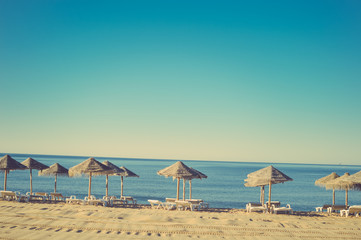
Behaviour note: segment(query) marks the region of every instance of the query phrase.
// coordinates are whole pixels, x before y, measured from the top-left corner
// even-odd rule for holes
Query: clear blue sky
[[[0,152],[125,157],[284,162],[361,164],[361,1],[333,0],[317,1],[103,1],[56,0],[52,1],[0,0]]]

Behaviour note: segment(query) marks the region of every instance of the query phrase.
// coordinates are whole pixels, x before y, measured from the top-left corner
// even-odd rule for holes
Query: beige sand
[[[144,207],[134,209],[130,208],[107,208],[99,206],[82,206],[62,204],[21,203],[4,201],[0,201],[0,239],[49,239],[53,240],[60,239],[113,239],[117,238],[134,239],[257,239],[361,239],[361,218],[351,217],[347,218],[334,215],[330,216],[313,213],[299,213],[295,216],[254,213],[246,213],[242,210],[221,210],[193,212],[187,211],[172,211],[152,209]]]

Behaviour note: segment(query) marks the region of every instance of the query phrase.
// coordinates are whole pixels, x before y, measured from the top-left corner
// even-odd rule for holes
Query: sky
[[[0,153],[17,153],[142,158],[198,160],[335,164],[361,164],[361,2],[357,0],[233,1],[149,1],[13,0],[0,0]]]

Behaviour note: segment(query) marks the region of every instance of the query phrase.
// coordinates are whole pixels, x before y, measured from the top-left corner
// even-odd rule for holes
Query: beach
[[[291,239],[360,239],[361,234],[360,223],[361,219],[356,217],[340,217],[338,213],[330,216],[324,213],[306,212],[297,212],[293,215],[278,214],[246,213],[244,209],[210,209],[206,211],[184,211],[153,209],[146,205],[140,205],[135,208],[108,208],[100,206],[76,205],[61,203],[52,204],[42,203],[23,203],[4,201],[0,201],[0,239],[80,239],[112,239],[116,238],[133,239]]]

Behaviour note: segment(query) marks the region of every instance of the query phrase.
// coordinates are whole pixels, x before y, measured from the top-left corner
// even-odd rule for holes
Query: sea
[[[259,202],[260,196],[260,187],[245,187],[244,184],[248,174],[270,165],[278,169],[293,179],[293,181],[272,185],[272,201],[280,201],[282,205],[290,204],[295,211],[314,211],[316,207],[332,203],[332,190],[327,190],[314,184],[315,180],[334,172],[341,176],[346,172],[353,174],[361,170],[361,165],[330,165],[308,164],[238,162],[180,160],[187,165],[205,174],[209,178],[192,180],[192,199],[202,199],[214,208],[245,208],[248,202]],[[157,174],[158,171],[173,164],[179,160],[150,159],[118,158],[94,157],[101,162],[107,160],[118,166],[123,166],[140,176],[124,178],[124,195],[136,198],[139,204],[148,204],[147,199],[154,199],[163,201],[167,198],[176,197],[177,181]],[[88,176],[72,178],[59,176],[57,182],[57,191],[66,196],[74,195],[79,198],[83,198],[88,195]],[[21,154],[9,154],[15,159],[20,162],[30,157],[48,166],[58,163],[67,168],[75,166],[90,157],[47,155]],[[30,191],[29,181],[29,170],[15,170],[8,173],[7,190],[18,191],[25,194]],[[54,176],[38,176],[38,171],[33,169],[33,192],[54,192]],[[105,176],[92,176],[92,194],[101,199],[105,194]],[[121,181],[119,176],[109,176],[109,195],[120,196]],[[351,190],[349,194],[349,205],[361,205],[361,192]],[[336,204],[345,204],[345,192],[341,190],[336,190]],[[3,189],[4,172],[0,172],[0,189]],[[187,181],[186,186],[186,198],[189,198],[189,185]],[[266,201],[268,197],[268,187],[265,188]],[[183,182],[180,186],[180,197],[182,197],[182,190]]]

